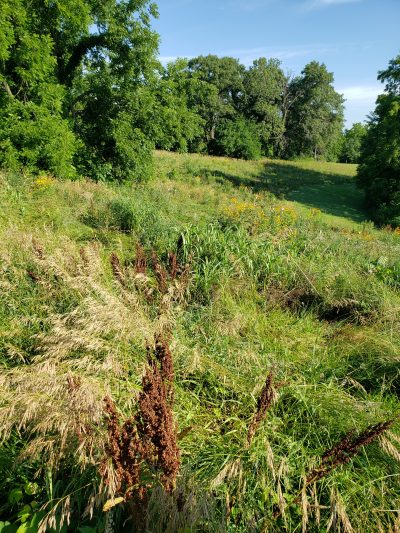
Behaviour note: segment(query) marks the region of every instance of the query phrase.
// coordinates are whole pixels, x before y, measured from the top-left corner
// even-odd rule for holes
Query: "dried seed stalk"
[[[149,452],[147,461],[151,462],[162,471],[161,479],[166,492],[172,492],[180,466],[180,453],[177,444],[177,437],[171,405],[173,395],[172,390],[173,369],[171,354],[167,345],[163,340],[157,339],[153,357],[149,357],[149,366],[143,379],[143,388],[139,398],[138,431],[144,442],[145,450]]]
[[[171,280],[175,280],[177,277],[180,271],[180,266],[179,266],[176,253],[172,252],[168,252],[169,272],[169,276]]]
[[[117,493],[123,494],[126,500],[134,498],[144,503],[149,485],[143,481],[143,467],[145,462],[151,471],[161,471],[161,481],[166,492],[172,492],[175,486],[177,476],[180,466],[180,455],[172,409],[173,393],[173,378],[174,374],[172,356],[167,342],[163,338],[157,337],[154,350],[148,350],[148,366],[142,380],[142,388],[138,402],[139,409],[135,417],[127,420],[121,425],[115,406],[110,398],[105,399],[106,405],[105,410],[107,417],[109,443],[106,451],[113,464],[118,482]]]
[[[271,406],[274,400],[275,396],[273,385],[273,374],[271,371],[267,377],[267,378],[263,388],[257,402],[257,409],[250,424],[248,431],[247,438],[247,446],[251,446],[250,445],[253,439],[256,431],[259,425],[265,418],[268,410]]]
[[[162,264],[159,260],[157,253],[153,249],[152,256],[152,263],[154,272],[157,282],[159,291],[163,294],[165,294],[168,288],[167,283],[168,275],[166,270]]]
[[[138,274],[145,274],[147,269],[147,261],[145,252],[143,248],[140,243],[137,243],[136,248],[136,254],[134,266],[135,272]]]
[[[115,405],[111,398],[107,397],[105,400],[105,410],[107,417],[107,421],[109,441],[106,450],[108,457],[110,457],[114,466],[118,483],[116,490],[117,493],[123,494],[126,499],[131,498],[133,491],[136,490],[140,500],[145,496],[145,488],[141,486],[140,482],[141,476],[141,464],[142,446],[134,422],[128,418],[121,427],[120,416],[117,412]]]
[[[341,441],[331,448],[325,451],[321,458],[321,462],[319,466],[311,471],[308,475],[304,486],[293,501],[298,504],[301,503],[303,491],[310,485],[315,483],[328,475],[339,466],[348,464],[359,452],[361,448],[376,440],[385,432],[393,426],[395,419],[369,426],[359,435],[355,437],[355,431],[351,430]],[[281,511],[277,511],[272,517],[276,519],[282,515]]]
[[[119,283],[123,286],[125,285],[125,278],[122,266],[121,265],[120,261],[116,253],[112,252],[110,257],[110,261],[114,277],[116,278]]]
[[[342,465],[349,463],[358,453],[362,447],[369,444],[375,440],[386,431],[394,424],[394,419],[384,422],[369,426],[358,436],[354,435],[354,430],[350,431],[341,441],[330,449],[326,450],[322,456],[320,466],[312,470],[307,477],[307,484],[317,481],[324,477],[336,468]]]

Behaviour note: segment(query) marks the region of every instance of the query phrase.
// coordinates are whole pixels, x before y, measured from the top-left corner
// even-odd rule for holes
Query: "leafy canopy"
[[[3,153],[1,161],[50,171],[62,176],[74,175],[74,163],[96,177],[111,177],[121,179],[128,177],[145,178],[153,144],[136,127],[131,107],[132,97],[153,69],[158,42],[157,36],[150,28],[151,18],[157,15],[156,6],[147,0],[15,0],[2,0],[0,15],[0,81],[2,85],[0,120],[0,141]],[[63,150],[54,150],[59,145]]]
[[[366,137],[363,143],[361,153],[361,163],[359,167],[357,179],[359,186],[364,189],[368,208],[370,209],[371,215],[377,222],[400,226],[400,56],[390,61],[388,69],[379,73],[378,79],[386,84],[384,93],[378,97],[375,110],[370,120]]]
[[[335,91],[333,84],[334,80],[333,74],[329,72],[324,64],[313,61],[303,69],[301,76],[294,78],[290,84],[289,91],[292,104],[287,123],[287,141],[286,156],[291,157],[300,155],[308,157],[331,159],[336,160],[340,146],[340,139],[343,126],[343,97]]]
[[[361,149],[362,143],[367,133],[367,128],[365,124],[359,123],[355,123],[351,128],[346,130],[343,137],[343,141],[340,158],[341,162],[348,163],[360,163]]]
[[[244,111],[246,116],[256,122],[259,126],[260,138],[262,145],[263,153],[270,155],[274,155],[278,153],[282,146],[283,142],[283,135],[285,130],[284,115],[282,112],[283,100],[286,86],[288,81],[281,67],[280,61],[276,59],[272,59],[260,58],[254,62],[252,67],[247,70],[244,77],[244,87],[245,91],[244,104]]]

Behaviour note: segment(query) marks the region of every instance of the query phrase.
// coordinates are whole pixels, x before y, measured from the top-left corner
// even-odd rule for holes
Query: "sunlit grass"
[[[353,428],[357,430],[398,416],[400,384],[400,268],[400,236],[394,231],[378,229],[366,221],[353,180],[355,166],[316,162],[245,161],[161,152],[155,155],[155,179],[146,187],[46,180],[39,188],[32,177],[0,176],[0,291],[1,430],[7,437],[0,454],[0,509],[5,518],[17,521],[17,512],[35,499],[48,510],[66,514],[65,500],[73,510],[71,532],[83,526],[104,532],[105,522],[101,506],[109,495],[99,482],[106,438],[102,418],[102,400],[109,393],[125,416],[133,413],[146,359],[146,346],[158,331],[171,330],[171,346],[175,367],[175,412],[183,465],[177,488],[194,504],[182,527],[196,527],[200,531],[325,531],[335,520],[337,531],[397,531],[398,517],[394,510],[400,497],[398,424],[382,439],[369,445],[349,464],[339,468],[306,490],[300,505],[295,501],[307,475],[318,463],[320,456]],[[136,276],[133,269],[139,241],[149,256],[154,249],[164,265],[170,250],[191,272],[183,293],[176,282],[162,298],[157,297],[157,277],[150,262],[145,275]],[[257,407],[257,399],[270,371],[277,386],[275,401],[247,447],[248,428]],[[72,403],[67,386],[70,375],[80,379],[81,426],[95,422],[96,431],[76,439],[76,404]],[[165,511],[170,503],[157,491],[152,495],[149,520],[163,530],[177,525]],[[9,493],[29,481],[39,484],[36,495],[9,503]],[[110,254],[118,256],[120,276],[114,277]],[[87,503],[94,516],[83,516]],[[22,462],[16,460],[28,446]],[[117,507],[112,519],[120,520]],[[10,461],[17,465],[10,475]]]

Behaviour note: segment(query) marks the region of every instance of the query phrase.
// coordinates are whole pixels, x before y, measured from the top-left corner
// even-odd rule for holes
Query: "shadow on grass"
[[[328,214],[347,218],[357,222],[361,222],[367,219],[363,203],[363,194],[356,186],[353,177],[333,171],[322,171],[300,167],[295,164],[267,162],[260,176],[242,177],[218,170],[203,169],[202,175],[209,177],[213,176],[217,181],[222,182],[228,180],[236,186],[245,186],[256,192],[267,190],[279,198],[295,201],[307,207],[317,208]]]

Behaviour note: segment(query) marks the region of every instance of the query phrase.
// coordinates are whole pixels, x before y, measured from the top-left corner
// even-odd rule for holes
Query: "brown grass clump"
[[[137,274],[145,274],[147,270],[147,260],[145,252],[143,248],[140,243],[137,243],[136,248],[136,255],[134,265],[134,269]]]
[[[180,455],[172,409],[173,387],[173,367],[172,356],[167,343],[164,339],[157,337],[154,350],[148,349],[148,366],[142,380],[142,390],[139,396],[138,404],[139,408],[137,413],[133,419],[128,419],[121,424],[113,402],[109,397],[105,399],[106,405],[105,409],[107,418],[109,442],[106,449],[108,455],[112,460],[117,479],[117,493],[123,494],[126,500],[136,498],[144,502],[149,488],[153,485],[148,481],[159,472],[161,481],[165,491],[170,493],[174,490],[177,476],[180,466]]]
[[[253,439],[256,431],[259,425],[265,418],[268,410],[271,406],[275,399],[274,378],[273,374],[274,373],[270,372],[267,377],[267,378],[257,402],[257,409],[255,413],[249,426],[246,445],[249,447]],[[282,384],[278,384],[275,388],[279,388]]]
[[[114,252],[112,252],[110,257],[110,261],[114,277],[116,278],[119,283],[123,286],[125,285],[125,278],[122,266],[119,259],[118,255]]]
[[[155,250],[151,252],[150,257],[147,256],[145,251],[141,245],[137,243],[136,256],[133,265],[134,277],[136,281],[139,279],[145,279],[150,280],[146,276],[149,270],[152,271],[156,282],[156,290],[161,297],[161,301],[157,302],[161,305],[160,309],[166,310],[173,301],[182,301],[189,283],[190,261],[184,265],[180,263],[175,252],[168,252],[167,265],[163,264]],[[155,303],[154,292],[145,293],[148,303]],[[117,279],[118,275],[114,274]]]
[[[157,281],[158,289],[162,295],[167,292],[168,286],[167,282],[168,278],[168,272],[159,260],[157,253],[153,250],[151,258],[152,262],[153,270]]]
[[[176,253],[170,252],[168,254],[169,271],[169,275],[171,280],[175,280],[177,277],[180,271],[180,266],[178,263],[177,257]]]
[[[347,464],[356,456],[363,446],[365,446],[378,439],[382,434],[393,426],[394,420],[384,422],[369,426],[360,434],[355,437],[354,430],[350,431],[342,440],[330,449],[324,452],[322,456],[320,465],[309,473],[306,481],[307,485],[323,478],[339,466]]]

